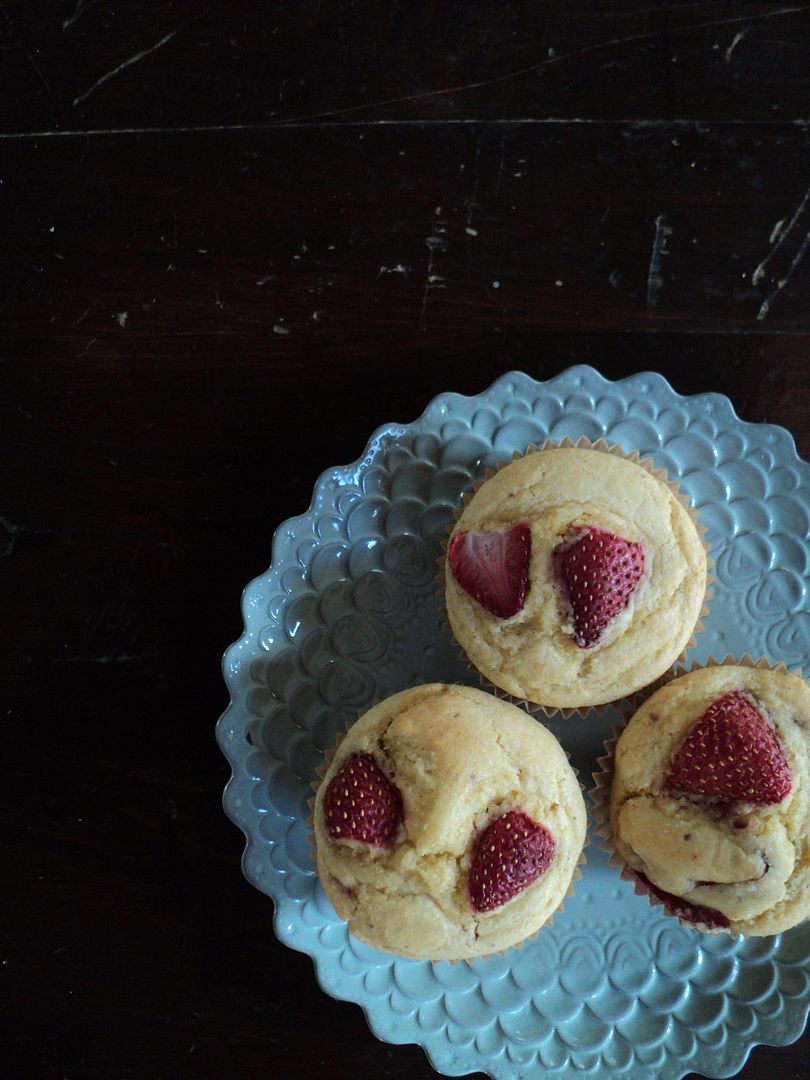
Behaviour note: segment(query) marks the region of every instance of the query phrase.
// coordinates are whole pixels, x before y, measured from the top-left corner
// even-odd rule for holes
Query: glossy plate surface
[[[246,632],[225,654],[224,671],[232,702],[218,724],[218,740],[234,771],[223,798],[227,813],[248,838],[242,867],[249,881],[275,901],[275,932],[284,943],[311,956],[324,991],[362,1005],[373,1033],[387,1041],[420,1043],[437,1070],[453,1076],[480,1070],[499,1080],[583,1077],[673,1080],[693,1071],[713,1078],[734,1075],[755,1043],[786,1044],[801,1034],[810,1004],[810,922],[782,935],[746,943],[690,931],[650,908],[590,844],[585,875],[561,916],[532,943],[491,960],[452,965],[397,959],[356,942],[337,918],[317,881],[307,833],[308,799],[316,768],[340,729],[373,701],[421,681],[474,681],[440,625],[434,580],[443,530],[470,481],[530,442],[584,435],[642,451],[681,482],[706,524],[716,566],[715,596],[692,659],[749,651],[794,665],[808,664],[810,633],[807,595],[810,560],[810,465],[798,459],[791,436],[781,427],[740,422],[727,399],[714,393],[682,398],[657,374],[641,374],[613,384],[588,367],[574,367],[544,384],[514,372],[473,398],[444,393],[411,425],[385,425],[375,433],[358,463],[329,470],[318,480],[310,510],[276,530],[270,570],[247,586],[242,600]],[[548,722],[587,781],[618,714],[611,709],[600,716]]]

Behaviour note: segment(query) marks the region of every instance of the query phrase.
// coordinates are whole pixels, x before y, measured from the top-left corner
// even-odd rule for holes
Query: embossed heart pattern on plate
[[[585,435],[641,451],[680,482],[707,526],[717,575],[710,612],[691,659],[749,651],[793,666],[808,662],[810,634],[807,594],[810,560],[810,466],[798,458],[791,436],[780,427],[742,422],[722,395],[681,396],[660,376],[649,372],[611,383],[591,368],[578,366],[542,384],[521,373],[506,374],[480,395],[441,394],[413,424],[380,427],[354,465],[328,469],[318,481],[308,512],[281,525],[274,536],[271,568],[247,586],[242,599],[245,633],[225,653],[223,668],[232,702],[218,723],[218,740],[233,770],[223,798],[226,812],[247,836],[242,868],[249,881],[275,900],[275,932],[284,943],[313,957],[319,982],[327,994],[362,1005],[372,1031],[385,1041],[419,1043],[437,1070],[452,1076],[480,1070],[499,1080],[588,1077],[676,1080],[691,1071],[714,1077],[733,1075],[756,1043],[785,1044],[799,1037],[810,1009],[810,921],[778,937],[745,941],[698,934],[649,908],[591,844],[584,876],[561,916],[534,941],[491,960],[454,964],[404,960],[374,950],[353,939],[334,913],[316,878],[307,826],[309,786],[336,733],[376,698],[419,682],[471,680],[440,622],[433,578],[443,532],[462,493],[487,468],[533,442]],[[589,776],[618,713],[611,709],[587,722],[547,721],[583,776]]]

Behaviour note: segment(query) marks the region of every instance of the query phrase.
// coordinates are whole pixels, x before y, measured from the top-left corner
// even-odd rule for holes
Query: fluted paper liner
[[[611,701],[589,706],[559,708],[517,697],[497,686],[477,669],[454,634],[447,617],[445,601],[445,572],[446,554],[449,537],[467,505],[485,482],[510,463],[530,454],[558,448],[587,449],[624,458],[642,467],[665,485],[684,508],[693,522],[707,558],[706,588],[703,602],[690,638],[681,653],[661,678],[666,677],[676,665],[684,663],[687,654],[696,644],[697,635],[703,630],[703,619],[709,614],[708,602],[712,597],[711,585],[715,579],[712,571],[715,561],[709,557],[709,545],[705,539],[707,529],[699,520],[697,510],[693,507],[677,481],[670,480],[666,470],[657,468],[649,457],[642,457],[638,450],[627,452],[618,444],[610,444],[603,438],[593,442],[584,435],[574,441],[568,436],[559,441],[546,439],[541,446],[531,442],[524,452],[514,451],[508,461],[499,461],[496,469],[486,468],[483,478],[477,480],[462,494],[462,506],[454,510],[454,521],[447,526],[448,539],[442,542],[442,554],[437,561],[440,568],[436,578],[440,611],[444,616],[441,626],[448,629],[467,669],[478,677],[480,685],[491,691],[498,697],[526,710],[530,714],[542,713],[548,718],[561,714],[566,720],[575,714],[583,718],[592,712],[599,714],[618,702]]]
[[[489,953],[443,961],[454,965],[460,962],[487,961],[496,956],[503,956],[511,949],[520,948],[529,943],[536,940],[543,929],[552,925],[556,916],[563,912],[566,900],[574,896],[575,890],[574,883],[583,877],[583,868],[587,863],[585,849],[589,842],[586,829],[586,839],[577,860],[566,892],[558,905],[545,922],[540,925],[535,932],[504,949]],[[317,848],[314,829],[314,811],[317,792],[341,744],[356,721],[348,721],[343,731],[337,733],[334,746],[324,751],[324,762],[315,768],[317,779],[310,784],[314,794],[307,801],[310,813],[306,820],[308,827],[308,840],[312,848],[317,868]],[[375,699],[367,709],[358,710],[357,720],[383,699]],[[571,766],[584,797],[585,791],[584,785],[579,781],[579,770]],[[570,753],[561,746],[566,756],[570,764]]]
[[[623,722],[613,726],[611,737],[603,742],[605,754],[597,759],[601,769],[593,774],[594,785],[589,793],[594,805],[593,815],[596,825],[596,834],[601,840],[599,848],[609,854],[609,865],[620,868],[620,877],[632,884],[635,894],[646,897],[652,907],[663,909],[659,913],[675,918],[687,926],[698,929],[705,933],[728,934],[733,938],[746,936],[729,928],[705,928],[668,911],[662,900],[654,894],[624,861],[617,848],[611,822],[611,795],[616,744],[636,711],[656,692],[676,679],[701,669],[722,666],[750,667],[803,678],[801,668],[789,670],[784,662],[772,662],[763,656],[756,660],[750,653],[745,653],[738,659],[729,654],[719,660],[711,656],[703,663],[693,661],[688,668],[681,666],[675,667],[644,690],[627,699]]]

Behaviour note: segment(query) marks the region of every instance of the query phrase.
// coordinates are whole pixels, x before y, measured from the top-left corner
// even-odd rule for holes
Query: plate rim
[[[280,550],[282,533],[305,524],[316,514],[319,495],[340,475],[361,471],[364,462],[382,440],[398,438],[424,423],[430,414],[452,399],[483,404],[507,383],[521,383],[533,391],[554,390],[559,382],[580,380],[584,392],[621,388],[633,383],[648,383],[644,394],[649,395],[651,385],[680,401],[711,402],[722,409],[735,424],[752,429],[769,429],[782,443],[781,453],[788,451],[791,461],[810,471],[810,464],[798,455],[793,434],[781,424],[742,420],[728,396],[714,390],[682,395],[663,374],[650,370],[635,372],[611,381],[589,364],[574,364],[541,381],[518,369],[507,370],[475,395],[445,390],[433,396],[418,417],[408,423],[389,422],[378,425],[367,440],[362,452],[353,463],[325,468],[315,480],[309,505],[302,513],[283,519],[273,531],[270,547],[271,557],[267,569],[251,578],[243,588],[240,596],[241,634],[223,650],[220,670],[230,698],[215,725],[216,740],[232,772],[222,792],[222,805],[227,818],[241,830],[245,841],[240,860],[242,874],[249,884],[270,898],[273,905],[273,926],[276,937],[285,946],[310,957],[319,990],[336,1000],[359,1004],[373,1037],[388,1044],[421,1046],[432,1068],[446,1075],[464,1075],[480,1070],[491,1076],[488,1059],[481,1058],[478,1064],[462,1064],[460,1059],[470,1045],[455,1050],[445,1038],[423,1030],[419,1039],[387,1027],[384,1034],[377,1028],[382,1026],[364,1001],[330,985],[321,966],[327,957],[314,954],[285,935],[280,927],[284,897],[256,882],[248,871],[248,862],[257,845],[252,816],[240,812],[237,789],[250,786],[248,777],[237,776],[238,758],[229,751],[234,735],[230,726],[239,713],[240,695],[236,682],[245,651],[252,641],[251,595],[259,589],[282,559]],[[704,1075],[718,1077],[734,1076],[745,1064],[755,1045],[778,1047],[788,1045],[800,1037],[810,1012],[810,993],[804,1003],[785,998],[785,1011],[797,1012],[798,1023],[784,1024],[782,1032],[751,1039],[731,1033],[740,1050],[727,1069]],[[684,1059],[669,1058],[683,1066],[678,1078],[694,1071]]]

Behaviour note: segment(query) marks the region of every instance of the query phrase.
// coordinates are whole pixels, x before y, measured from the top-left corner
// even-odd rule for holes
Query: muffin
[[[560,905],[570,885],[585,840],[586,816],[580,787],[564,753],[551,733],[520,709],[482,691],[457,685],[431,684],[405,690],[377,704],[349,728],[318,788],[313,816],[318,872],[326,893],[354,936],[371,945],[402,956],[435,960],[470,958],[503,950],[536,933]]]
[[[727,664],[694,670],[659,689],[635,712],[616,745],[610,807],[610,826],[614,848],[648,893],[662,901],[669,912],[701,930],[725,930],[750,937],[782,932],[810,915],[810,793],[808,771],[810,744],[810,688],[802,679],[783,670]]]
[[[638,691],[666,672],[688,645],[700,616],[707,585],[707,555],[694,520],[666,482],[648,468],[614,452],[571,446],[533,451],[509,463],[483,483],[461,513],[449,540],[445,568],[446,609],[454,636],[482,677],[510,695],[547,708],[579,709],[604,704]]]

